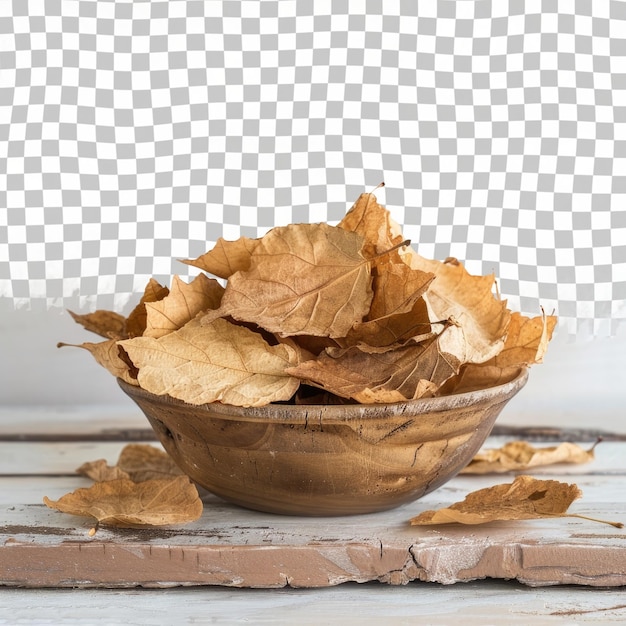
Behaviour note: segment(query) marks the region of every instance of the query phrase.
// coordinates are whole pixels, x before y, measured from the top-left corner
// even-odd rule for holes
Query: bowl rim
[[[318,420],[326,422],[342,422],[360,420],[379,419],[386,416],[411,415],[442,412],[488,402],[497,399],[506,401],[513,397],[527,382],[529,375],[529,367],[521,367],[517,375],[511,381],[490,387],[454,394],[390,403],[334,405],[296,405],[273,403],[257,407],[245,407],[225,404],[218,402],[194,405],[167,395],[157,395],[136,385],[132,385],[118,378],[118,383],[122,390],[134,400],[138,399],[167,406],[192,409],[225,419],[245,421],[257,421],[261,420],[278,422],[303,423]]]

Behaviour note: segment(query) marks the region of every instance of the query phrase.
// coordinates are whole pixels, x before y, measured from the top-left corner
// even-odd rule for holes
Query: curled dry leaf
[[[211,279],[201,273],[190,283],[183,282],[178,276],[174,276],[171,290],[169,294],[159,301],[151,303],[145,303],[146,313],[146,326],[143,336],[153,337],[157,338],[179,329],[196,316],[200,312],[219,308],[224,289],[215,279]]]
[[[146,329],[147,315],[146,304],[160,301],[169,294],[169,289],[161,285],[152,277],[146,287],[140,302],[130,313],[126,321],[126,337],[132,337],[141,336]]]
[[[72,318],[78,323],[82,325],[85,329],[108,339],[115,338],[117,339],[126,337],[126,318],[122,315],[112,311],[102,310],[97,310],[91,313],[80,315],[68,310]]]
[[[296,367],[286,370],[291,374],[340,397],[351,398],[361,403],[406,401],[430,395],[448,378],[457,372],[459,364],[455,358],[440,351],[437,339],[420,344],[405,346],[384,352],[368,353],[356,347],[345,349],[328,349],[315,360],[304,361]]]
[[[95,481],[96,482],[102,482],[120,479],[131,479],[127,473],[118,466],[110,466],[105,459],[101,459],[84,463],[75,471],[79,474]]]
[[[518,520],[563,517],[577,517],[609,524],[619,528],[624,526],[619,522],[606,522],[566,512],[572,502],[583,495],[577,485],[551,480],[539,480],[529,476],[522,475],[517,477],[512,483],[502,484],[472,492],[462,501],[442,509],[425,511],[410,520],[411,525],[428,525],[456,523],[473,525],[497,521]]]
[[[233,274],[239,271],[247,271],[250,267],[251,257],[252,253],[258,244],[260,240],[242,237],[234,241],[229,241],[220,237],[217,241],[213,249],[193,260],[182,260],[183,263],[200,268],[202,270],[222,278],[226,279],[230,278]]]
[[[196,488],[185,475],[165,480],[150,480],[137,483],[125,478],[96,483],[88,488],[81,488],[63,496],[55,502],[44,496],[44,503],[50,508],[69,514],[95,518],[100,524],[119,527],[134,527],[148,525],[164,525],[188,523],[201,517],[203,506]]]
[[[184,475],[170,456],[164,451],[151,445],[143,444],[127,444],[122,450],[115,466],[108,465],[106,460],[102,459],[82,464],[76,471],[80,474],[99,482],[123,478],[138,482],[154,479],[166,479]]]
[[[344,347],[357,346],[386,347],[395,344],[400,344],[418,336],[422,340],[431,335],[431,325],[426,305],[422,297],[432,282],[434,275],[409,268],[406,264],[389,262],[379,265],[375,271],[373,282],[373,298],[370,310],[364,321],[354,323],[346,337],[338,340]]]
[[[456,523],[472,525],[498,521],[504,521],[564,517],[574,517],[611,525],[617,528],[623,528],[623,523],[595,519],[579,514],[567,513],[567,509],[574,500],[583,495],[577,485],[551,480],[539,480],[529,476],[522,475],[517,477],[512,483],[502,484],[472,492],[462,501],[442,509],[425,511],[410,520],[411,525],[431,525]]]
[[[548,343],[552,336],[557,320],[556,316],[546,316],[544,311],[541,316],[528,318],[515,311],[511,316],[506,338],[501,352],[487,362],[479,364],[466,364],[462,366],[458,376],[450,380],[440,393],[460,393],[502,384],[515,378],[521,368],[542,362]]]
[[[66,346],[77,347],[84,349],[91,353],[95,360],[108,371],[116,377],[121,379],[130,384],[138,385],[134,370],[127,362],[123,348],[119,346],[116,339],[110,339],[96,343],[86,342],[76,345],[59,342],[56,347],[62,347]]]
[[[338,224],[338,227],[348,231],[357,233],[364,238],[363,252],[368,258],[372,258],[393,248],[404,240],[399,225],[392,219],[388,210],[378,204],[376,197],[373,193],[362,193],[352,207]],[[400,260],[396,253],[392,258],[396,257]],[[379,187],[384,186],[383,182]]]
[[[241,326],[236,326],[223,319],[217,319],[209,324],[201,325],[200,319],[196,318],[178,330],[157,339],[150,337],[140,337],[120,342],[139,371],[138,382],[142,388],[158,395],[166,394],[192,404],[201,404],[219,401],[238,406],[256,406],[290,398],[296,392],[299,382],[285,371],[288,367],[296,365],[299,360],[299,353],[294,347],[284,344],[270,346],[261,335]]]
[[[489,449],[479,452],[460,473],[473,474],[500,473],[512,471],[524,471],[536,467],[562,463],[569,463],[580,464],[589,462],[594,459],[594,452],[596,444],[589,450],[585,450],[576,444],[567,442],[562,443],[556,446],[537,448],[524,441],[513,441],[497,449]]]
[[[345,336],[355,321],[360,320],[367,314],[372,300],[370,265],[360,252],[363,242],[359,235],[323,224],[295,224],[272,229],[259,242],[252,253],[250,270],[234,273],[228,282],[219,310],[205,318],[205,324],[218,317],[231,316],[237,320],[255,323],[267,330],[281,336],[304,335],[339,337]]]
[[[502,484],[469,493],[462,502],[455,503],[449,507],[437,510],[426,511],[410,520],[412,525],[460,523],[465,524],[480,524],[493,521],[531,519],[563,516],[573,501],[582,496],[581,490],[574,484],[568,484],[553,480],[539,480],[529,476],[517,476],[513,483]]]
[[[455,328],[446,333],[442,341],[442,349],[447,352],[453,354],[463,363],[480,363],[488,360],[500,352],[504,345],[504,339],[510,319],[510,313],[506,307],[506,301],[499,300],[493,294],[495,276],[475,276],[468,273],[462,264],[451,258],[444,263],[423,258],[412,250],[407,250],[405,257],[411,268],[434,274],[435,278],[424,297],[431,311],[431,321],[455,319]]]
[[[117,467],[124,472],[135,482],[157,479],[165,479],[183,475],[183,473],[170,456],[164,451],[151,445],[139,444],[127,444],[122,450],[118,459]]]

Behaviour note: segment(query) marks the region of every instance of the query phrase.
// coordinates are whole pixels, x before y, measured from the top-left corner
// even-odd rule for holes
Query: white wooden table
[[[458,477],[423,499],[389,512],[345,518],[299,518],[268,515],[235,507],[207,494],[204,515],[197,523],[177,528],[137,530],[99,530],[93,538],[87,535],[92,523],[47,509],[41,501],[44,495],[54,498],[90,482],[73,473],[82,462],[106,457],[112,463],[127,440],[140,441],[151,437],[144,419],[138,412],[112,414],[105,409],[75,407],[60,411],[3,408],[0,415],[0,623],[101,623],[150,624],[173,623],[378,623],[420,616],[421,623],[512,624],[626,622],[626,532],[575,518],[499,523],[478,527],[409,527],[408,519],[423,510],[453,503],[475,489],[512,480],[510,476]],[[626,522],[626,442],[620,434],[598,446],[596,462],[582,466],[563,466],[535,473],[577,483],[585,494],[569,509],[574,512]],[[488,446],[498,445],[520,433],[515,431],[489,439]],[[576,439],[594,440],[595,433],[569,432]],[[555,428],[553,436],[568,436]]]

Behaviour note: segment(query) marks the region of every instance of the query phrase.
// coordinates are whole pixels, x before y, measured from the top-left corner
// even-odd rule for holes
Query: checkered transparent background
[[[152,275],[167,283],[175,272],[187,278],[196,272],[175,259],[201,255],[218,237],[259,236],[275,224],[338,220],[360,193],[386,181],[379,196],[422,255],[434,258],[459,257],[473,273],[494,272],[511,306],[529,315],[554,308],[569,331],[609,335],[623,329],[626,309],[626,1],[486,1],[344,0],[307,2],[303,0],[152,1],[0,0],[0,305],[123,309]]]

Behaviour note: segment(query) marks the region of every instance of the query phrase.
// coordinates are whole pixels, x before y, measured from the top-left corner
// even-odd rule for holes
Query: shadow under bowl
[[[262,407],[246,408],[214,403],[196,406],[165,396],[158,396],[118,380],[121,387],[143,411],[163,446],[181,469],[199,485],[228,501],[251,509],[273,513],[312,516],[328,516],[370,513],[390,509],[417,499],[448,481],[467,465],[486,439],[503,407],[526,383],[529,373],[524,368],[514,380],[498,386],[465,393],[389,404],[319,405],[296,405],[272,404]]]

